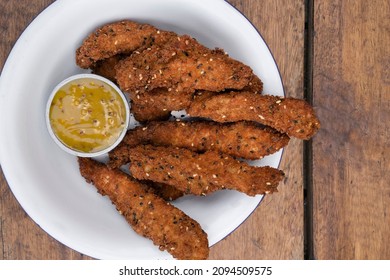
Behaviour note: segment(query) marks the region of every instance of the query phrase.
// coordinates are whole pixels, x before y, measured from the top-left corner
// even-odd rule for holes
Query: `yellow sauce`
[[[117,140],[124,128],[126,119],[126,108],[120,95],[109,85],[102,81],[86,78],[76,80],[66,84],[57,91],[52,101],[49,114],[50,122],[53,131],[59,140],[65,145],[71,149],[81,152],[96,152],[101,151],[112,145]]]

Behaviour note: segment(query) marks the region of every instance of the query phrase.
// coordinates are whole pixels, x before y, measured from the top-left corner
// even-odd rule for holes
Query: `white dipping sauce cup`
[[[47,128],[52,138],[58,146],[66,152],[76,156],[83,157],[95,157],[103,155],[107,153],[116,147],[123,139],[127,131],[129,123],[130,115],[130,109],[129,102],[126,97],[118,87],[114,83],[107,79],[101,76],[93,74],[79,74],[70,77],[64,80],[57,85],[53,90],[50,95],[46,106],[46,110],[45,115]],[[111,87],[118,93],[122,100],[125,110],[125,121],[123,129],[114,142],[109,146],[101,150],[90,152],[85,152],[74,149],[64,144],[59,138],[54,131],[51,124],[50,119],[50,111],[51,105],[55,96],[60,89],[67,84],[71,83],[77,80],[81,80],[86,79],[99,81],[104,83]]]

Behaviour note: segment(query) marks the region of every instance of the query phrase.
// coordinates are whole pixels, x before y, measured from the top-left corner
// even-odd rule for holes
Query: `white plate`
[[[7,180],[16,198],[31,218],[49,234],[62,243],[84,254],[100,259],[171,259],[170,254],[161,251],[148,240],[135,234],[108,199],[98,194],[93,186],[87,184],[79,174],[76,158],[62,151],[51,139],[45,125],[45,106],[50,93],[56,84],[67,77],[85,71],[78,68],[75,63],[75,51],[87,34],[102,24],[122,19],[130,19],[155,25],[160,28],[191,35],[207,46],[223,48],[232,57],[250,65],[263,81],[265,92],[284,96],[283,86],[276,64],[265,42],[249,21],[231,5],[222,0],[81,0],[57,0],[37,17],[22,34],[11,52],[2,72],[0,83],[0,161]],[[208,234],[210,246],[224,238],[243,222],[259,204],[263,196],[250,197],[234,191],[221,191],[207,197],[186,197],[174,203],[189,215],[198,221]],[[255,163],[279,167],[282,151]]]

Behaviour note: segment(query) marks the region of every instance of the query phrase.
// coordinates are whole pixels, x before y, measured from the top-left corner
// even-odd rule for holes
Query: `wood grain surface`
[[[313,101],[322,122],[322,128],[313,141],[313,257],[319,259],[390,259],[390,251],[390,135],[390,1],[339,1],[315,1],[314,18]]]
[[[389,2],[384,0],[366,1],[245,0],[229,0],[229,2],[245,15],[259,31],[269,46],[279,67],[287,96],[306,98],[313,103],[323,126],[311,142],[293,139],[284,151],[280,168],[286,172],[286,178],[279,188],[279,192],[265,197],[257,209],[238,229],[211,248],[210,259],[302,259],[306,257],[320,259],[390,259],[390,202],[389,171],[390,77],[389,32]],[[63,245],[51,237],[29,218],[14,197],[2,173],[0,171],[0,259],[92,259]],[[29,23],[46,7],[55,1],[43,0],[29,1],[25,0],[13,1],[0,0],[0,70],[17,39]]]

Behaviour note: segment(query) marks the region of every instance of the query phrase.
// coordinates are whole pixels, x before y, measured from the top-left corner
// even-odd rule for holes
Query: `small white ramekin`
[[[114,83],[107,79],[101,76],[93,74],[77,74],[66,79],[59,83],[52,91],[47,102],[45,116],[47,129],[51,137],[54,141],[61,149],[70,154],[81,157],[95,157],[103,155],[107,153],[116,147],[123,139],[127,131],[129,123],[130,115],[130,109],[129,102],[126,97],[123,93]],[[98,80],[112,87],[119,95],[122,99],[126,111],[125,124],[122,131],[114,143],[106,148],[102,150],[93,152],[84,152],[72,149],[64,144],[57,136],[53,130],[51,125],[50,118],[50,108],[54,97],[60,88],[67,84],[79,79],[87,79]]]

